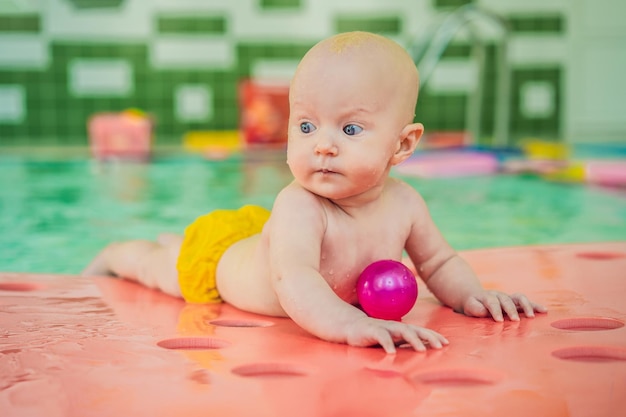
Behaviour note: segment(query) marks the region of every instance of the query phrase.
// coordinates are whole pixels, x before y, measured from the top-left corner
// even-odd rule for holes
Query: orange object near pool
[[[287,135],[289,115],[289,81],[281,80],[267,80],[247,79],[240,82],[238,90],[240,111],[240,128],[245,144],[249,146],[281,146],[287,143]]]
[[[511,292],[520,290],[549,308],[549,313],[517,322],[468,318],[441,306],[422,284],[416,305],[403,320],[436,329],[451,341],[443,350],[420,353],[401,348],[396,355],[386,355],[380,348],[360,348],[320,341],[289,320],[244,313],[226,304],[192,305],[127,281],[110,278],[85,279],[74,276],[0,273],[0,408],[3,417],[31,416],[196,415],[237,416],[502,416],[618,416],[626,409],[626,303],[626,242],[498,248],[462,252],[487,288]]]

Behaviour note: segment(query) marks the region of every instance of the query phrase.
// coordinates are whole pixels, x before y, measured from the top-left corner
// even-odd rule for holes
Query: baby
[[[418,73],[413,61],[401,46],[383,36],[362,32],[338,34],[317,44],[303,57],[291,82],[287,161],[294,178],[277,196],[271,212],[256,206],[246,206],[238,210],[219,210],[200,217],[185,230],[185,236],[161,235],[156,243],[139,240],[108,245],[84,271],[82,275],[113,275],[131,279],[194,303],[225,302],[249,312],[275,316],[288,316],[304,329],[324,340],[358,346],[380,345],[388,353],[394,353],[396,344],[408,343],[417,351],[440,348],[448,343],[445,337],[432,330],[411,324],[368,317],[357,305],[356,282],[361,271],[372,262],[383,259],[401,260],[404,249],[431,292],[445,305],[469,316],[519,320],[518,310],[528,317],[547,310],[520,294],[511,295],[483,289],[470,267],[446,242],[432,220],[423,199],[410,185],[389,176],[391,168],[411,156],[423,132],[423,124],[413,122],[419,86]]]

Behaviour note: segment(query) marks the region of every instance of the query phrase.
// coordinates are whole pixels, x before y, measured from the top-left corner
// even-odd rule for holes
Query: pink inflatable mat
[[[290,320],[246,314],[228,305],[192,305],[126,281],[110,278],[85,279],[73,276],[0,273],[0,414],[4,417],[22,416],[291,416],[596,416],[623,416],[626,400],[626,242],[505,248],[462,252],[487,287],[512,292],[520,290],[549,307],[549,313],[517,322],[496,323],[489,319],[471,319],[441,306],[421,284],[418,302],[404,320],[436,329],[448,337],[451,344],[442,350],[418,353],[402,347],[396,355],[387,355],[379,348],[358,348],[321,341],[303,331]]]

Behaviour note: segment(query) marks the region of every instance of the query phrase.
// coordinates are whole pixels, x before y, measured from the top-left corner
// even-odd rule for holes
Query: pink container
[[[89,141],[92,154],[98,160],[114,159],[146,159],[150,157],[153,132],[153,122],[150,118],[138,112],[128,111],[119,113],[102,113],[92,116],[89,120],[88,125]]]

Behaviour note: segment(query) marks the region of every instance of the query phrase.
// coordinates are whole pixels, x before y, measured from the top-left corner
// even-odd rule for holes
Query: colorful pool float
[[[467,149],[452,149],[450,150],[441,150],[422,152],[417,153],[401,164],[395,167],[395,171],[401,174],[406,175],[428,178],[441,177],[455,177],[481,175],[488,175],[496,173],[499,169],[499,158],[493,153]]]

